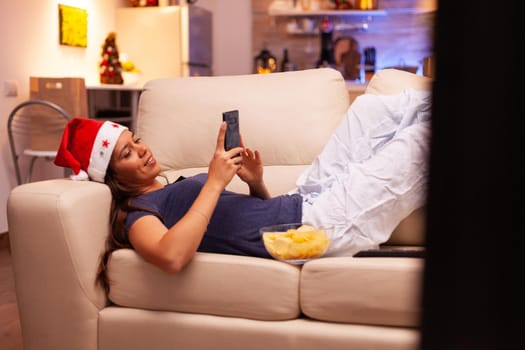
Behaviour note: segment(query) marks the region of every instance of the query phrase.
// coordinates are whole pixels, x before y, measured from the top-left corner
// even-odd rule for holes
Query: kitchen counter
[[[348,81],[347,79],[346,84],[349,94],[351,104],[354,101],[356,97],[364,93],[368,84],[355,81]]]
[[[345,80],[346,84],[349,91],[359,91],[364,92],[368,84],[369,83],[363,83],[356,81]]]

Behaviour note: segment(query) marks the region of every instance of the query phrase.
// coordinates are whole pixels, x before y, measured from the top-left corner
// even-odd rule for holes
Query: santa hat
[[[70,177],[75,180],[86,180],[90,179],[99,182],[104,182],[106,172],[113,150],[120,135],[127,127],[108,121],[103,121],[87,118],[73,118],[67,124],[64,130],[54,164],[72,169],[75,174]]]

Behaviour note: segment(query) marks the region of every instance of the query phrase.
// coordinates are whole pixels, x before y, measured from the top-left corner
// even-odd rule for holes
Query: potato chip
[[[296,229],[289,229],[283,232],[264,232],[262,238],[268,252],[277,259],[288,260],[309,259],[318,257],[325,253],[329,240],[324,230],[315,228],[308,225],[303,225]]]

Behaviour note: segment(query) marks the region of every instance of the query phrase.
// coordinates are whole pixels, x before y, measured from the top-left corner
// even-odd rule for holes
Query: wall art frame
[[[81,47],[87,47],[88,14],[86,9],[79,8],[61,4],[58,5],[59,11],[59,41],[61,45]]]

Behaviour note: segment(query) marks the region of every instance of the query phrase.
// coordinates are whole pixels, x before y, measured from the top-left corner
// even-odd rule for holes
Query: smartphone
[[[233,110],[231,111],[227,111],[222,113],[222,119],[227,123],[227,127],[225,137],[224,146],[226,151],[236,147],[240,147],[239,119],[239,110]]]

